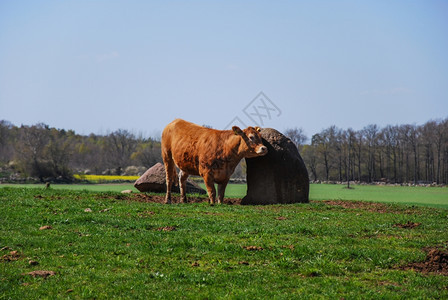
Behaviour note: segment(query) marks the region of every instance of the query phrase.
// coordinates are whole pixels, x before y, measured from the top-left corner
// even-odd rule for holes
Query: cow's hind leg
[[[229,182],[223,182],[225,183],[218,184],[218,204],[219,204],[223,203],[225,191],[226,187],[228,183]]]
[[[186,181],[189,175],[189,174],[181,170],[180,169],[179,178],[179,184],[181,196],[181,203],[186,203]]]
[[[214,186],[214,181],[213,177],[206,175],[202,178],[204,178],[204,182],[206,186],[209,197],[210,205],[214,205],[215,201],[216,193],[215,184]]]
[[[174,162],[171,157],[168,156],[164,156],[163,158],[165,166],[166,176],[166,196],[165,203],[167,204],[171,204],[171,190],[172,184],[176,177],[176,171]]]

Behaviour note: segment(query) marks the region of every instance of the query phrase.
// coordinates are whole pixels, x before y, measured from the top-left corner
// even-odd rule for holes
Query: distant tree
[[[53,128],[49,133],[49,141],[45,148],[45,157],[49,162],[54,176],[58,177],[62,177],[65,179],[70,179],[71,175],[71,171],[69,167],[70,159],[73,151],[72,144],[72,138],[74,135],[73,131],[66,132],[65,130],[57,130]]]
[[[105,140],[104,147],[104,152],[107,156],[106,157],[108,160],[108,165],[116,169],[116,174],[121,174],[123,168],[129,164],[130,160],[131,154],[134,153],[137,145],[137,143],[134,135],[128,131],[120,129],[110,134],[109,134]]]
[[[434,140],[434,144],[436,151],[436,161],[437,159],[436,168],[436,181],[438,185],[440,182],[441,177],[442,157],[442,151],[445,144],[445,147],[448,141],[448,118],[444,120],[436,123],[435,126],[433,134]]]
[[[331,127],[322,131],[321,133],[313,135],[312,139],[311,144],[316,150],[319,156],[319,160],[321,160],[324,167],[325,173],[325,177],[327,181],[330,179],[330,172],[332,168],[334,163],[335,153],[337,152],[336,145],[336,135],[338,130],[336,126],[331,126]]]
[[[376,177],[376,151],[378,140],[378,133],[379,129],[377,125],[372,124],[367,126],[362,130],[365,141],[365,145],[367,149],[367,162],[368,182],[372,182]]]
[[[13,159],[14,151],[13,142],[14,138],[14,134],[13,130],[14,126],[9,122],[4,120],[0,120],[0,166],[3,164],[7,163],[11,160]]]
[[[49,140],[49,126],[42,123],[31,126],[21,126],[20,134],[21,132],[17,146],[16,158],[20,165],[21,171],[30,176],[36,176],[43,182],[45,177],[49,177],[53,176],[52,172],[48,169],[48,165],[44,154],[46,146]]]
[[[285,130],[285,136],[286,136],[295,144],[299,151],[300,153],[302,150],[302,146],[307,142],[308,138],[305,134],[303,129],[295,127],[296,128],[290,128]]]
[[[135,151],[131,154],[131,159],[137,162],[137,164],[144,166],[148,168],[152,167],[155,163],[162,162],[161,151],[161,146],[160,142],[157,142],[150,139],[146,141],[141,141],[137,146]]]
[[[307,168],[311,173],[314,179],[312,180],[317,181],[318,179],[318,169],[317,171],[318,163],[318,159],[317,155],[316,146],[311,144],[312,145],[304,145],[302,151],[302,155],[303,159],[307,166]]]
[[[342,135],[343,137],[342,142],[343,140],[343,145],[342,147],[344,152],[345,168],[345,172],[347,184],[347,188],[350,188],[350,182],[353,178],[353,165],[352,161],[354,156],[353,151],[353,145],[356,138],[355,139],[356,132],[349,128],[348,130],[344,131],[343,131]]]

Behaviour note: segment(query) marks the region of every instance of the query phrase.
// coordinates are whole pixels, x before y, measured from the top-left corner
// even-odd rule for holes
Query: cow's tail
[[[169,140],[169,138],[164,138],[164,134],[162,134],[162,158],[165,166],[166,174],[166,179],[167,187],[172,185],[173,181],[176,185],[177,181],[177,176],[176,167],[172,156],[171,147]]]

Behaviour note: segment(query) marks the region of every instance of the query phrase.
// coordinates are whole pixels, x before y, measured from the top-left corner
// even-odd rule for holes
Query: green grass
[[[444,208],[448,209],[448,187],[418,187],[396,186],[358,185],[352,186],[352,189],[346,189],[346,185],[326,184],[310,184],[310,200],[352,200],[403,204]],[[55,189],[83,190],[101,192],[119,192],[123,190],[129,189],[135,192],[138,192],[131,183],[124,183],[120,184],[52,184],[51,187]],[[245,184],[229,184],[227,187],[225,197],[230,198],[243,198],[246,194],[247,188]],[[2,184],[0,187],[11,187],[44,188],[45,184]],[[205,185],[201,183],[201,187],[205,189]]]
[[[120,192],[124,190],[132,190],[134,193],[139,191],[130,183],[108,183],[106,184],[51,184],[51,189],[62,190],[84,191],[101,192]],[[30,188],[44,189],[46,184],[2,184],[0,187]]]
[[[423,247],[434,246],[446,248],[448,239],[448,210],[387,204],[387,214],[359,209],[347,209],[318,202],[307,204],[260,206],[243,206],[221,205],[211,207],[205,203],[168,205],[130,201],[129,196],[118,193],[52,189],[0,188],[0,250],[0,268],[0,299],[40,299],[69,298],[109,299],[113,298],[136,299],[158,298],[163,299],[261,299],[321,298],[332,299],[364,299],[368,298],[403,299],[409,298],[440,299],[448,297],[448,277],[402,270],[396,267],[426,258]],[[57,274],[44,279],[23,274],[37,270],[52,270]],[[419,227],[412,229],[397,228],[394,223],[421,222]],[[2,259],[13,251],[19,251],[19,259],[11,261]],[[50,230],[38,230],[43,225],[52,226]],[[37,261],[39,265],[29,265],[29,260]]]
[[[427,206],[444,208],[448,209],[448,187],[423,187],[387,186],[365,185],[359,185],[353,186],[353,189],[348,189],[343,185],[319,184],[310,184],[310,198],[314,200],[325,200],[329,199],[342,200],[350,200],[367,201],[389,203],[395,203],[411,205]]]

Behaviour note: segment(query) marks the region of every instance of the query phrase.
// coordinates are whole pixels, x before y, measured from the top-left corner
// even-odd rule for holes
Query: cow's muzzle
[[[266,146],[263,146],[259,147],[257,151],[255,152],[260,155],[263,155],[267,154],[268,150]]]

